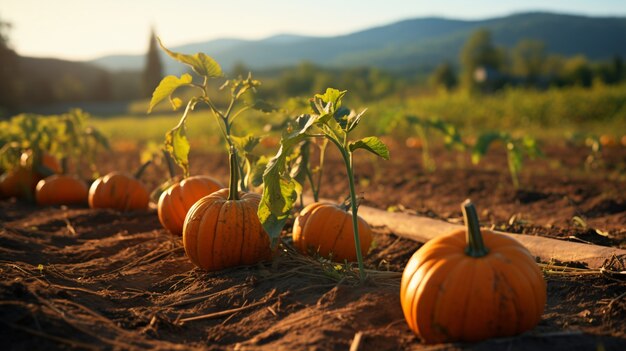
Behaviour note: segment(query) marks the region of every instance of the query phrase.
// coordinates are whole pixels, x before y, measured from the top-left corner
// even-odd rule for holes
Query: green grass
[[[368,122],[370,129],[381,129],[385,122],[399,115],[412,114],[423,117],[438,117],[446,121],[454,123],[465,134],[476,134],[486,130],[497,130],[515,133],[527,133],[540,138],[563,138],[567,133],[578,132],[619,136],[626,131],[626,85],[612,86],[597,85],[590,89],[575,87],[538,91],[515,88],[507,89],[492,95],[471,96],[462,92],[442,93],[435,95],[385,101],[370,106]],[[399,130],[400,134],[407,133],[405,129]]]
[[[133,142],[140,146],[152,142],[163,143],[166,132],[178,124],[183,112],[179,113],[158,113],[144,116],[130,115],[113,116],[105,118],[93,118],[90,123],[97,128],[113,142]],[[224,141],[215,117],[206,109],[191,112],[187,119],[187,135],[192,146],[212,149],[216,147],[222,147]],[[240,116],[235,123],[234,134],[239,135],[244,135],[248,133],[263,134],[262,129],[272,116],[253,112]],[[277,115],[273,118],[282,118]]]
[[[620,138],[626,129],[626,85],[612,86],[597,85],[590,89],[575,87],[540,91],[512,88],[491,95],[471,96],[462,92],[442,93],[404,98],[395,97],[369,103],[365,106],[350,106],[357,109],[369,107],[358,134],[365,135],[379,134],[390,120],[409,114],[425,117],[437,117],[455,124],[464,135],[474,135],[486,130],[506,131],[515,134],[525,133],[541,139],[563,139],[569,134],[577,132],[600,135],[607,134]],[[138,117],[134,115],[115,116],[104,119],[95,118],[91,122],[113,141],[129,141],[144,144],[150,141],[162,143],[166,132],[177,124],[182,112],[170,113],[160,110],[156,114]],[[190,112],[187,135],[193,146],[213,148],[223,144],[214,116],[206,109]],[[243,135],[247,133],[266,134],[262,128],[267,122],[283,120],[284,116],[279,113],[269,115],[252,112],[241,115],[235,123],[235,135]],[[414,135],[414,131],[401,125],[393,134],[399,137]]]

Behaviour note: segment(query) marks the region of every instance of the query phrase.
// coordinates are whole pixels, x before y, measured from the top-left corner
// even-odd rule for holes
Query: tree
[[[439,88],[443,88],[446,90],[450,90],[457,85],[457,78],[456,73],[454,69],[450,63],[446,62],[437,66],[432,74],[429,79],[430,83],[433,87]]]
[[[537,83],[544,70],[544,66],[546,61],[545,45],[542,41],[525,39],[520,41],[519,41],[512,51],[512,69],[514,74],[524,78],[529,85],[533,85]]]
[[[158,47],[156,36],[154,29],[152,29],[149,44],[149,48],[146,57],[146,63],[143,74],[143,82],[144,96],[149,98],[156,87],[157,87],[163,77],[163,70]]]
[[[498,72],[501,68],[503,60],[503,55],[501,51],[493,45],[490,31],[483,29],[479,29],[472,34],[465,44],[460,55],[460,61],[462,65],[462,83],[465,88],[471,91],[475,91],[481,86],[474,77],[476,70],[480,68],[489,72]]]
[[[0,17],[0,117],[8,113],[17,106],[19,101],[18,84],[18,79],[17,75],[19,66],[18,56],[14,50],[12,50],[10,46],[7,32],[10,28],[10,24],[3,22]]]

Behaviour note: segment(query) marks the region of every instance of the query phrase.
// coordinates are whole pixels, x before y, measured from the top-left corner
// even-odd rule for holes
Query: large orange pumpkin
[[[141,182],[134,177],[129,175],[117,172],[112,172],[97,179],[91,186],[89,190],[88,200],[90,208],[109,208],[123,211],[147,209],[149,201],[149,193]]]
[[[400,298],[405,318],[410,328],[426,343],[434,343],[458,341],[476,342],[488,338],[510,336],[521,333],[532,328],[540,321],[546,301],[546,285],[541,272],[528,250],[517,241],[507,236],[486,230],[480,231],[475,208],[467,201],[463,208],[468,229],[441,236],[428,242],[415,253],[406,265],[401,282]]]
[[[223,185],[213,178],[206,176],[192,176],[184,179],[172,185],[160,195],[158,203],[158,216],[161,224],[173,234],[178,235],[182,235],[184,221],[188,211],[199,199],[223,188]]]
[[[62,205],[85,204],[87,203],[88,193],[88,188],[84,181],[74,176],[66,175],[53,175],[39,181],[36,188],[35,196],[37,204],[42,205]]]
[[[183,227],[183,243],[186,254],[195,265],[205,270],[214,271],[234,266],[251,264],[271,258],[271,253],[269,237],[263,228],[257,216],[257,209],[261,199],[260,194],[239,192],[236,198],[229,198],[230,190],[225,188],[204,197],[197,201],[188,212]]]
[[[300,252],[305,253],[310,251],[317,252],[322,256],[329,257],[338,262],[346,261],[353,261],[357,260],[354,237],[352,214],[335,205],[316,202],[305,207],[296,219],[293,228],[293,244]],[[361,253],[365,255],[368,251],[372,241],[372,233],[370,227],[362,218],[358,216],[358,226]]]

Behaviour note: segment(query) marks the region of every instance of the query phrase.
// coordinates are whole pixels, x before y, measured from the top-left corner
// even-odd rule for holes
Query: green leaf
[[[341,107],[342,101],[343,96],[348,92],[346,91],[340,91],[336,89],[332,88],[327,88],[324,94],[316,94],[314,98],[321,100],[325,105],[331,104],[333,111],[337,111]],[[322,111],[317,111],[320,112]]]
[[[367,110],[368,109],[364,109],[364,110],[357,114],[355,114],[351,112],[347,119],[348,120],[347,131],[348,132],[352,131],[352,130],[358,126],[362,118],[362,117]]]
[[[170,96],[170,102],[172,106],[174,111],[178,110],[183,105],[183,101],[179,98],[178,97],[172,98]]]
[[[502,133],[496,132],[488,132],[481,134],[478,138],[474,147],[472,150],[472,163],[478,164],[482,158],[487,152],[491,143],[497,140],[507,141],[505,137]]]
[[[172,156],[174,160],[182,169],[185,177],[189,176],[189,167],[188,156],[190,149],[190,145],[186,133],[186,125],[183,121],[166,133],[165,140],[165,148]]]
[[[193,71],[202,76],[208,78],[215,78],[223,76],[223,72],[219,64],[211,57],[203,53],[197,53],[193,55],[189,55],[173,52],[168,49],[164,46],[158,37],[159,46],[172,58],[191,67]]]
[[[310,145],[311,143],[309,139],[307,139],[300,143],[299,147],[295,151],[290,158],[295,161],[290,172],[290,176],[302,186],[303,186],[306,181],[309,170],[310,158]]]
[[[261,100],[256,100],[252,106],[251,104],[251,108],[265,113],[269,113],[274,112],[278,110],[278,107],[265,101]]]
[[[245,156],[245,154],[249,153],[260,143],[261,137],[254,136],[253,134],[249,134],[242,137],[231,135],[230,138],[233,143],[237,149],[239,155]]]
[[[258,213],[259,218],[264,228],[269,235],[273,245],[275,245],[296,201],[301,188],[300,184],[292,178],[287,172],[286,162],[291,153],[292,148],[306,138],[305,132],[310,124],[310,116],[306,115],[301,115],[297,121],[301,128],[296,130],[289,134],[284,134],[281,140],[281,145],[276,155],[270,159],[263,175],[263,195],[259,206]]]
[[[171,75],[164,77],[154,91],[149,105],[148,112],[149,114],[155,106],[163,100],[170,97],[173,92],[178,88],[182,86],[191,84],[192,80],[192,76],[186,73],[179,78],[175,76]],[[182,105],[182,101],[178,104],[172,100],[172,104],[175,110]]]
[[[385,144],[378,138],[374,136],[366,137],[354,142],[349,142],[349,151],[353,152],[358,149],[362,149],[366,150],[387,160],[389,159],[389,151]]]
[[[269,158],[265,156],[261,156],[254,165],[250,179],[252,186],[257,187],[263,184],[263,175],[265,172],[266,167],[269,162]]]

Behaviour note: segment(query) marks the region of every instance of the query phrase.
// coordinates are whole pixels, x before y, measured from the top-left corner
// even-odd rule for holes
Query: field
[[[626,302],[623,282],[575,262],[544,262],[543,273],[548,285],[548,302],[539,326],[521,336],[490,340],[476,344],[422,345],[408,328],[401,311],[398,293],[401,271],[409,258],[422,244],[395,236],[388,228],[375,228],[375,245],[365,259],[370,278],[359,285],[355,271],[297,254],[289,244],[290,221],[286,226],[283,245],[272,261],[208,274],[194,267],[185,256],[180,238],[170,235],[159,223],[155,210],[122,213],[112,210],[95,210],[82,207],[37,207],[13,200],[0,201],[2,227],[0,237],[2,256],[2,338],[16,350],[51,349],[333,349],[387,350],[409,349],[430,350],[476,349],[481,350],[590,350],[620,350],[626,347]],[[460,156],[437,146],[432,152],[439,167],[432,174],[421,167],[420,151],[389,140],[391,161],[364,157],[356,162],[357,190],[365,199],[362,205],[459,222],[461,201],[470,196],[477,205],[485,227],[493,226],[500,230],[626,248],[626,183],[623,179],[626,147],[604,148],[602,167],[585,172],[585,150],[574,151],[562,142],[545,146],[546,158],[530,162],[520,176],[525,188],[514,190],[507,175],[505,152],[492,152],[479,166],[472,165],[468,155]],[[322,197],[340,201],[349,193],[338,155],[329,151]],[[228,177],[227,158],[223,153],[192,152],[192,174],[210,174],[226,183]],[[100,156],[101,172],[137,167],[139,158],[137,150]],[[164,168],[149,168],[144,178],[152,186],[159,184]]]

